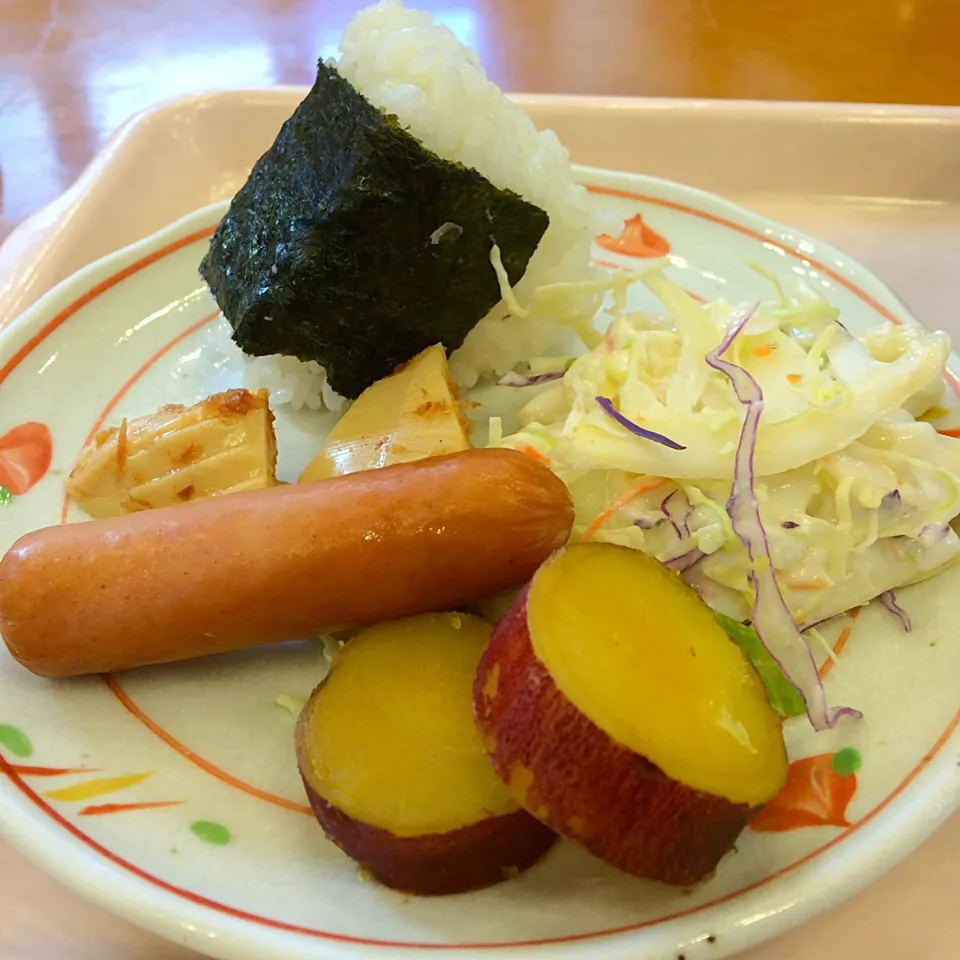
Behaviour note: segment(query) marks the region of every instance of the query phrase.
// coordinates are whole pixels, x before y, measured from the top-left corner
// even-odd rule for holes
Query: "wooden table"
[[[534,92],[960,104],[960,3],[953,0],[492,0],[418,0],[435,11],[463,39],[478,48],[492,77],[508,90]],[[333,51],[344,25],[363,0],[162,0],[0,0],[0,241],[26,216],[65,190],[114,128],[130,115],[167,97],[205,89],[309,82],[316,57]]]
[[[960,104],[960,2],[956,0],[651,0],[421,0],[466,41],[479,49],[493,79],[510,90],[604,94]],[[0,0],[0,240],[33,211],[62,193],[120,122],[163,98],[205,89],[309,82],[317,55],[329,55],[358,0],[124,0]],[[163,942],[85,903],[0,843],[0,960],[184,960],[195,955]],[[945,866],[932,855],[943,833],[869,891],[885,958],[952,958],[957,948],[943,942],[944,918],[953,915],[960,865]],[[778,957],[838,960],[858,952],[845,935],[843,909],[779,941]],[[944,871],[939,899],[911,902],[916,878],[932,869]],[[954,818],[945,831],[960,833],[960,819]]]

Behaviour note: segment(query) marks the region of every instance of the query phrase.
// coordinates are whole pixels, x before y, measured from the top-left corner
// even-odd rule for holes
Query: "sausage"
[[[279,486],[112,518],[43,529],[20,538],[0,562],[0,632],[12,656],[34,674],[53,678],[122,670],[304,637],[340,626],[363,625],[425,612],[451,610],[525,582],[548,555],[567,540],[573,519],[572,503],[564,484],[546,467],[518,451],[500,449],[468,451],[305,484]]]

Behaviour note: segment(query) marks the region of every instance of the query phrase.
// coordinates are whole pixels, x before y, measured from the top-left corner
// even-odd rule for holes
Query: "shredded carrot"
[[[547,464],[549,461],[547,457],[530,445],[524,444],[515,448],[519,451],[527,455],[540,462]]]
[[[845,646],[850,638],[856,620],[859,615],[861,608],[857,607],[850,610],[848,616],[852,622],[842,630],[833,649],[835,656],[839,656]],[[821,680],[828,674],[833,667],[835,660],[829,657],[820,668],[819,673]]]
[[[960,438],[960,428],[951,428],[947,429],[941,429],[937,431],[939,434],[950,437],[955,438]]]
[[[832,581],[824,577],[815,577],[807,580],[797,581],[789,581],[787,571],[779,569],[775,569],[775,574],[778,580],[783,582],[792,589],[801,590],[815,590],[828,588],[832,585]]]
[[[766,357],[771,355],[774,349],[774,345],[764,345],[755,348],[752,352],[755,357]]]
[[[831,582],[824,578],[814,578],[810,580],[791,582],[787,584],[791,589],[800,590],[817,590],[826,589],[831,586]]]
[[[797,384],[801,382],[803,378],[801,374],[791,373],[786,376],[787,381],[793,384]]]
[[[666,483],[666,478],[646,476],[612,501],[608,507],[594,518],[584,531],[581,538],[582,542],[589,542],[604,525],[609,520],[626,505],[634,499]]]

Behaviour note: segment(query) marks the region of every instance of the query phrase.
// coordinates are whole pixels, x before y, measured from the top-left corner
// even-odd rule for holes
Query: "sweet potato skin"
[[[613,740],[575,707],[558,688],[533,649],[527,624],[526,602],[529,590],[525,590],[499,625],[480,663],[474,689],[475,713],[495,770],[525,808],[550,828],[627,873],[680,887],[692,885],[708,877],[759,808],[740,804],[690,788],[668,777],[657,766]]]
[[[311,757],[312,728],[315,724],[328,674],[299,716],[295,733],[295,745],[299,772],[311,807],[327,838],[387,887],[418,895],[443,895],[465,892],[496,884],[515,872],[526,870],[547,853],[557,839],[555,834],[524,810],[515,807],[509,812],[488,817],[453,830],[410,836],[400,836],[350,815],[323,797]]]
[[[488,818],[447,833],[399,838],[386,830],[351,818],[318,795],[302,774],[311,808],[328,838],[386,886],[409,893],[426,896],[456,894],[490,886],[508,878],[512,872],[526,870],[547,853],[557,839],[555,834],[523,810]]]

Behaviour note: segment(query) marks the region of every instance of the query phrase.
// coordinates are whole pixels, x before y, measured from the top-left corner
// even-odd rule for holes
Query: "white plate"
[[[294,645],[105,678],[49,683],[30,676],[0,653],[0,825],[12,841],[76,889],[156,932],[218,957],[337,958],[410,955],[528,957],[544,944],[550,957],[716,959],[781,931],[868,882],[927,836],[960,802],[956,764],[960,647],[952,642],[953,594],[960,585],[957,571],[901,593],[916,626],[908,636],[882,610],[866,608],[827,683],[832,698],[863,708],[866,719],[817,736],[797,721],[787,731],[792,760],[820,755],[805,801],[821,824],[777,833],[748,830],[712,880],[688,894],[625,877],[565,844],[521,879],[472,895],[438,899],[408,898],[358,880],[352,863],[324,839],[306,811],[292,756],[291,718],[273,703],[278,692],[306,695],[321,672],[318,653]],[[195,271],[222,205],[197,212],[149,239],[91,266],[53,290],[0,335],[0,478],[9,431],[28,421],[50,427],[52,467],[32,488],[0,511],[0,549],[31,528],[58,522],[64,509],[61,480],[96,427],[242,383],[242,362]],[[887,319],[914,322],[898,299],[863,268],[826,245],[704,193],[651,178],[582,170],[597,196],[626,218],[637,213],[671,244],[675,276],[695,294],[739,300],[768,295],[764,283],[743,261],[748,258],[819,285],[855,330]],[[290,477],[329,425],[329,416],[280,413],[281,472]],[[630,256],[598,248],[597,257],[620,267],[637,266]],[[36,444],[29,462],[41,462],[44,431],[35,426],[24,433]],[[842,750],[839,766],[862,757],[860,772],[841,777],[832,760]]]

